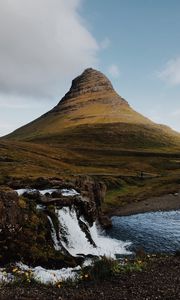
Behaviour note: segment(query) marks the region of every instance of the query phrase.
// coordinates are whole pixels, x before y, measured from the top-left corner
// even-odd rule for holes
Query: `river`
[[[157,253],[174,253],[179,250],[180,252],[180,210],[173,210],[175,211],[161,212],[163,211],[155,212],[145,213],[128,216],[120,217],[112,217],[112,221],[113,227],[107,232],[111,237],[123,241],[129,241],[132,243],[129,249],[132,251],[136,251],[139,249],[143,249],[145,252],[150,253],[156,252]]]

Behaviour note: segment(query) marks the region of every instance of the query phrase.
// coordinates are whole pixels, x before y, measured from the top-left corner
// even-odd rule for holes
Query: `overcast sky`
[[[132,107],[157,122],[166,124],[180,131],[180,0],[135,0],[45,0],[0,0],[0,135],[6,134],[39,116],[54,106],[69,88],[73,78],[78,75],[87,67],[94,67],[105,73],[111,80],[115,88],[121,96],[127,99]]]

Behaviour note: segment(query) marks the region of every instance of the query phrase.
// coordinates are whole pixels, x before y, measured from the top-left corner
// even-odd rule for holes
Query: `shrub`
[[[180,257],[180,250],[178,250],[175,252],[175,256]]]
[[[117,271],[119,267],[119,262],[111,258],[109,258],[105,256],[103,256],[103,257],[99,259],[95,259],[92,265],[84,268],[82,270],[81,279],[86,280],[102,280],[110,277],[114,275]]]
[[[82,269],[80,279],[84,281],[93,280],[101,280],[108,279],[112,277],[116,276],[122,273],[135,272],[142,271],[142,270],[145,266],[145,262],[139,259],[131,260],[126,259],[122,261],[120,261],[110,258],[104,256],[100,259],[96,259],[91,266],[88,266]]]

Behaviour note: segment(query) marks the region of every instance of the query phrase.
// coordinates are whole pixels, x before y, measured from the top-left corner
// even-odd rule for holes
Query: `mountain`
[[[176,145],[180,135],[165,126],[157,125],[132,109],[126,100],[125,100],[117,94],[108,78],[100,72],[90,68],[87,69],[79,76],[72,81],[72,85],[69,91],[53,109],[34,121],[18,129],[8,136],[8,139],[14,139],[26,141],[41,142],[49,140],[55,143],[63,143],[66,139],[66,143],[70,143],[69,137],[73,137],[74,146],[88,142],[103,143],[107,146],[113,147],[115,143],[118,147],[125,148],[144,148],[148,149],[156,147],[160,148],[165,146]],[[74,140],[74,135],[77,139]]]
[[[156,124],[132,109],[128,102],[117,94],[108,78],[100,72],[89,67],[79,76],[72,81],[71,88],[56,106],[48,112],[32,122],[18,129],[3,139],[12,143],[20,142],[32,144],[36,147],[40,144],[54,149],[53,151],[62,152],[65,163],[79,167],[81,172],[87,172],[100,170],[105,173],[115,171],[120,172],[125,169],[127,172],[140,170],[153,171],[157,168],[157,163],[159,156],[165,157],[177,156],[180,152],[180,134],[163,125]],[[154,163],[155,157],[157,161]]]

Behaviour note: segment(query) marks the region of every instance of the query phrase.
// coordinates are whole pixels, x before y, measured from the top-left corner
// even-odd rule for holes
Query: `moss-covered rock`
[[[4,264],[11,261],[21,261],[33,265],[42,264],[40,265],[51,267],[57,267],[76,266],[76,261],[66,250],[66,253],[55,250],[51,236],[51,228],[45,211],[38,211],[36,208],[36,203],[24,197],[18,197],[17,193],[8,188],[1,188],[0,191],[0,254],[1,252],[0,260],[0,264]]]

